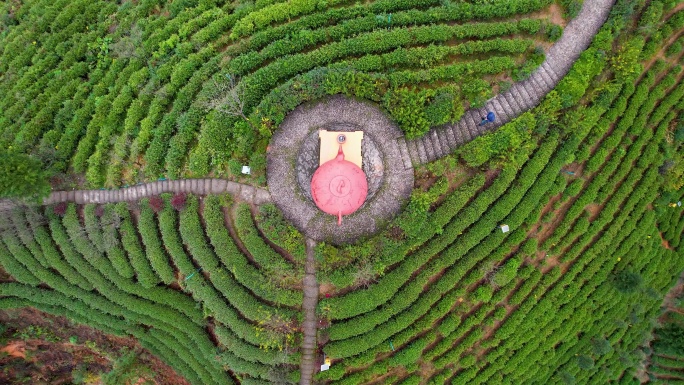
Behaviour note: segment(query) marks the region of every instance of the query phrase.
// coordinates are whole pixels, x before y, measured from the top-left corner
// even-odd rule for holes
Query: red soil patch
[[[556,3],[552,3],[547,10],[546,13],[549,17],[550,21],[555,24],[559,25],[564,28],[567,24],[567,21],[563,18],[564,13],[562,7]]]
[[[555,3],[553,3],[548,7],[539,11],[524,15],[518,16],[518,19],[529,18],[547,20],[554,24],[559,25],[564,28],[568,22],[564,17],[564,11],[562,7]]]
[[[663,247],[669,250],[673,250],[673,249],[670,245],[668,241],[664,238],[662,232],[659,232],[659,235],[661,239],[661,243]]]
[[[600,205],[596,203],[589,203],[585,208],[585,209],[589,214],[589,218],[588,218],[590,222],[595,220],[600,213],[601,211],[601,205]]]
[[[25,352],[26,348],[25,343],[21,341],[10,342],[10,343],[4,347],[0,349],[0,353],[6,353],[9,357],[25,358],[26,356]]]
[[[143,380],[156,385],[190,385],[185,379],[175,373],[173,369],[145,350],[134,339],[111,336],[92,328],[81,325],[73,325],[68,319],[47,314],[32,308],[23,308],[0,311],[0,322],[9,328],[1,337],[10,339],[6,345],[0,348],[0,372],[0,384],[10,384],[19,379],[29,379],[31,384],[69,384],[73,382],[72,373],[77,370],[83,370],[96,376],[111,370],[116,359],[123,354],[122,348],[137,352],[137,363],[150,369],[153,375],[149,371],[143,372],[135,381]]]
[[[577,177],[581,175],[583,171],[584,167],[584,163],[572,163],[570,164],[565,166],[562,168],[566,171],[573,173],[573,176]]]
[[[335,291],[336,291],[336,287],[331,283],[327,282],[321,282],[323,283],[319,283],[319,296],[324,297],[328,294],[332,297]]]

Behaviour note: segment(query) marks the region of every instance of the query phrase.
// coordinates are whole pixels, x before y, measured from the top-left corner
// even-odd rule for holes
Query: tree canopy
[[[0,150],[0,198],[15,198],[34,201],[35,200],[40,200],[50,194],[50,187],[48,179],[48,171],[44,169],[43,164],[35,158],[25,154],[15,153],[5,150]]]

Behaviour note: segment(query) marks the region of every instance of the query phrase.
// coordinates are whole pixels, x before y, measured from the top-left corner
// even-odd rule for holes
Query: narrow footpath
[[[316,310],[318,301],[319,287],[316,280],[315,241],[311,239],[307,238],[306,243],[306,255],[305,274],[303,282],[304,288],[303,308],[304,314],[303,330],[302,355],[300,367],[300,385],[309,385],[313,383],[313,376],[316,371],[316,351],[317,323]]]
[[[54,191],[43,202],[44,206],[61,202],[74,202],[78,204],[96,203],[101,204],[125,201],[135,201],[147,197],[158,195],[162,193],[185,193],[198,195],[219,194],[228,193],[244,201],[258,205],[272,201],[268,190],[248,185],[221,179],[206,178],[204,179],[187,179],[154,181],[133,186],[110,190],[88,190]]]

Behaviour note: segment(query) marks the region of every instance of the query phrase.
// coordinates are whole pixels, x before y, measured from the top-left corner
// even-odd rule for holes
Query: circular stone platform
[[[272,199],[289,221],[307,236],[315,240],[336,244],[350,243],[378,231],[401,210],[402,205],[410,196],[413,185],[413,168],[405,168],[396,139],[403,135],[396,125],[375,106],[369,102],[354,100],[338,94],[318,101],[299,106],[287,116],[271,139],[268,154],[267,180]],[[318,210],[311,198],[310,187],[311,177],[318,166],[318,129],[342,131],[363,130],[365,135],[362,145],[363,168],[368,178],[369,195],[363,206],[353,214],[344,217],[341,226],[337,226],[337,218]]]

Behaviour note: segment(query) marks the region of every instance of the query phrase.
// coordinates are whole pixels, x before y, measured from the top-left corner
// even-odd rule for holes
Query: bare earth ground
[[[134,339],[111,336],[86,326],[75,326],[66,318],[49,315],[32,308],[5,310],[0,312],[0,338],[0,384],[29,384],[40,385],[45,384],[56,385],[73,383],[73,371],[84,373],[84,383],[99,383],[98,378],[100,374],[109,372],[113,367],[115,360],[122,355],[124,348],[138,352],[137,366],[149,368],[140,370],[140,375],[127,385],[153,384],[158,385],[190,385],[185,379],[178,375],[167,365],[141,348]]]

